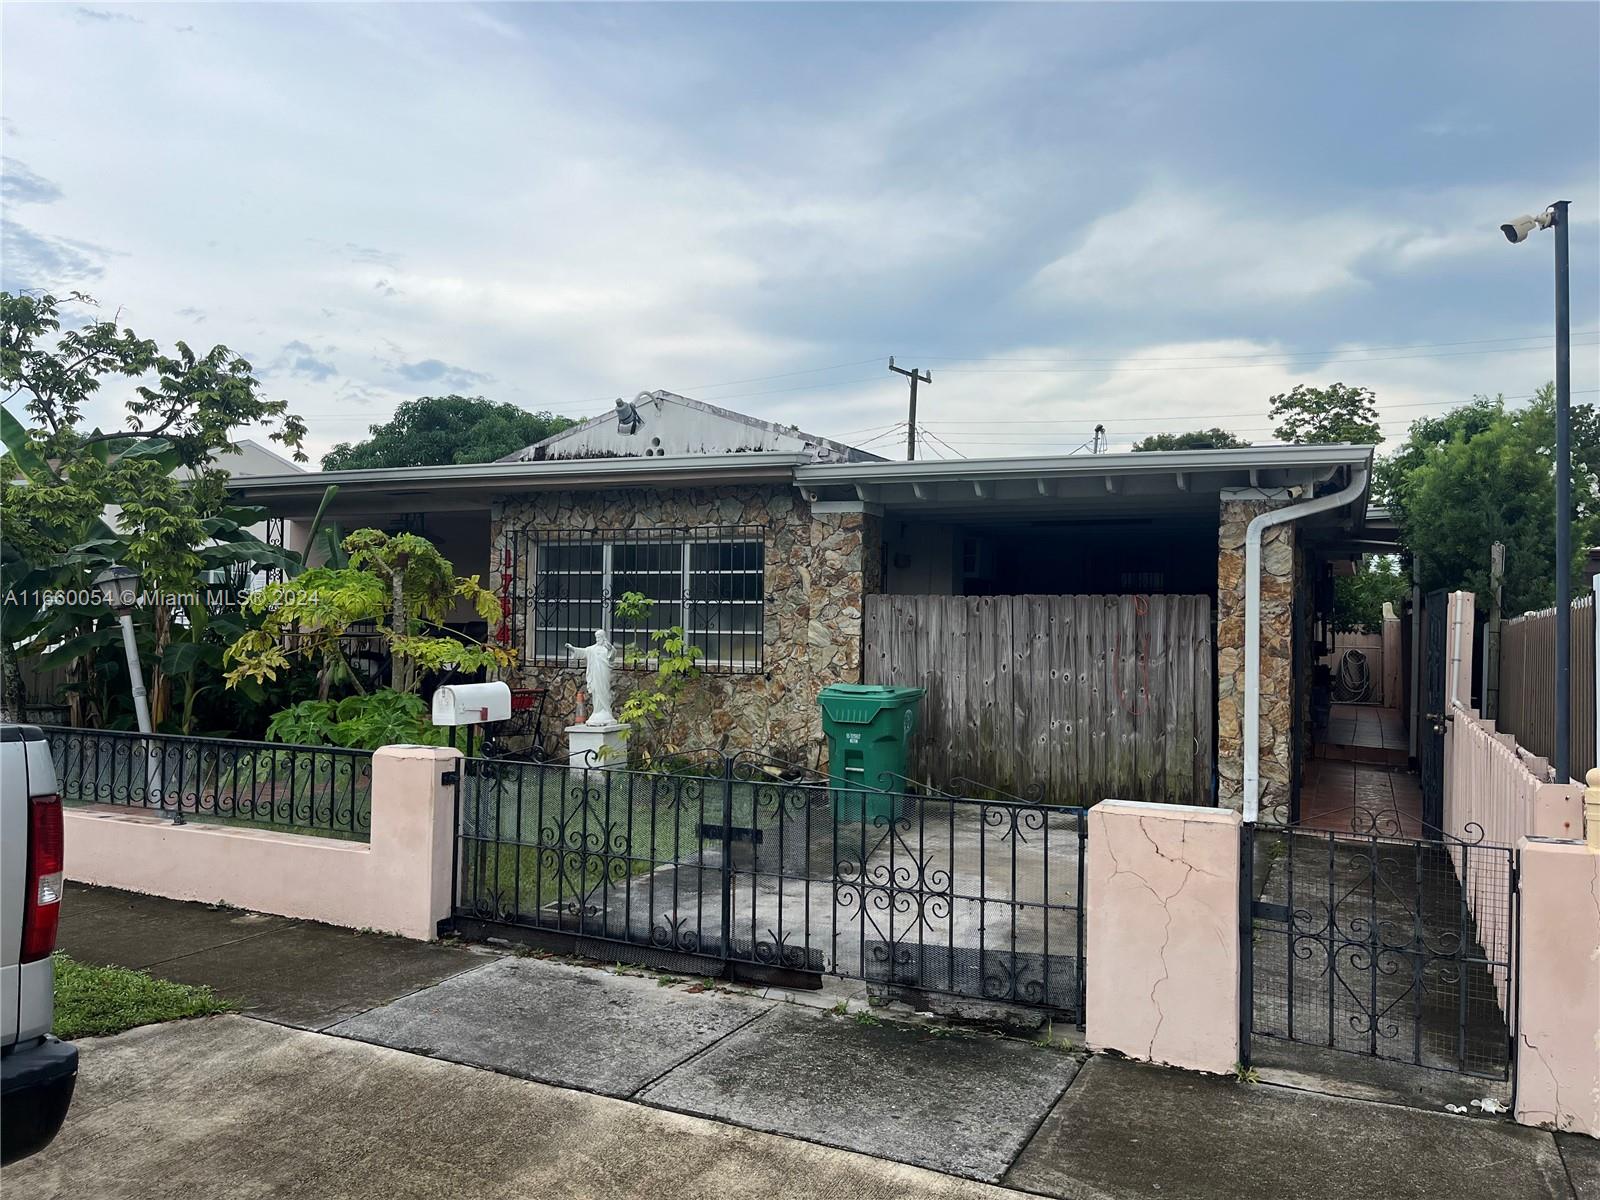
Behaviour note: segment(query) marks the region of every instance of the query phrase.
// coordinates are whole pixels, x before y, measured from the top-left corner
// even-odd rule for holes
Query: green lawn
[[[233,1004],[216,996],[210,989],[156,979],[144,972],[115,967],[96,967],[80,963],[60,951],[53,956],[55,973],[54,1034],[66,1040],[115,1034],[142,1025],[232,1011]]]

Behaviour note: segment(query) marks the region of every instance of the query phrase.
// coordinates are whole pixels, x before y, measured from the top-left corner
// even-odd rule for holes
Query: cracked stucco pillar
[[[1519,1123],[1600,1137],[1600,854],[1580,842],[1523,839],[1520,844],[1518,1011],[1515,1118]]]
[[[1239,1060],[1239,924],[1240,814],[1217,808],[1109,800],[1090,808],[1086,868],[1086,1041],[1093,1049],[1116,1051],[1131,1058],[1217,1074],[1231,1074]]]
[[[1296,499],[1288,489],[1229,489],[1222,492],[1219,518],[1217,672],[1218,805],[1238,811],[1243,806],[1243,740],[1245,592],[1245,535],[1250,521],[1258,514],[1287,505]],[[1300,578],[1294,522],[1268,528],[1262,541],[1261,619],[1260,806],[1263,813],[1287,812],[1294,729],[1292,666],[1294,592]]]

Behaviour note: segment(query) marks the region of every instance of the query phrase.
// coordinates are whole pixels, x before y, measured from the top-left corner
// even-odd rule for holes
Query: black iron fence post
[[[733,841],[733,812],[735,762],[733,757],[724,754],[722,761],[723,787],[723,806],[721,840],[721,921],[720,958],[726,963],[731,957],[733,873],[732,845]]]
[[[1077,965],[1076,1008],[1080,1023],[1084,1020],[1086,1008],[1086,907],[1087,903],[1086,886],[1086,859],[1088,844],[1088,809],[1081,809],[1076,816],[1078,838],[1076,910],[1077,937],[1076,942]]]
[[[453,794],[451,881],[450,893],[452,909],[462,907],[460,888],[460,864],[464,853],[461,796],[465,760],[458,760],[454,771],[445,773],[440,782],[451,781]]]

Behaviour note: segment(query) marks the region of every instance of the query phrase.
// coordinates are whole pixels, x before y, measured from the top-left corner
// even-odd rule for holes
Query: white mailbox
[[[509,685],[503,682],[445,685],[435,691],[432,704],[432,723],[437,726],[466,726],[509,719],[511,712],[511,695]]]

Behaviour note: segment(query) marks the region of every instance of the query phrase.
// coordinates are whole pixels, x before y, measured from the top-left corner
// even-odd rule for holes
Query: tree
[[[459,601],[467,603],[488,622],[501,617],[500,600],[480,585],[477,576],[459,577],[433,544],[415,534],[390,535],[370,528],[353,532],[343,542],[349,565],[313,567],[291,580],[270,584],[250,596],[244,608],[262,619],[259,627],[247,631],[226,650],[228,686],[274,680],[296,657],[320,661],[323,671],[319,699],[326,702],[329,681],[343,660],[343,639],[352,625],[375,621],[393,661],[393,691],[414,693],[424,671],[451,668],[466,671],[511,665],[511,652],[455,634],[428,633],[426,626],[442,622]],[[360,681],[349,674],[359,691]]]
[[[1373,556],[1363,561],[1352,575],[1338,577],[1335,581],[1335,596],[1333,623],[1336,630],[1368,633],[1381,632],[1384,607],[1386,601],[1398,613],[1410,587],[1409,579],[1391,556]]]
[[[1508,616],[1550,605],[1554,599],[1554,393],[1548,384],[1526,408],[1506,409],[1503,400],[1480,398],[1455,413],[1414,423],[1389,483],[1389,495],[1406,547],[1420,559],[1423,588],[1464,588],[1487,597],[1490,545],[1497,540],[1505,545],[1504,610]],[[1573,405],[1571,412],[1573,471],[1573,574],[1579,578],[1587,549],[1600,535],[1600,422],[1592,405]]]
[[[1373,494],[1376,502],[1388,508],[1397,521],[1403,521],[1408,501],[1410,476],[1426,459],[1430,451],[1446,445],[1457,438],[1470,439],[1486,431],[1504,415],[1504,398],[1477,395],[1469,402],[1438,416],[1422,417],[1412,422],[1406,439],[1396,451],[1375,463]]]
[[[625,663],[640,668],[655,659],[655,675],[651,684],[634,688],[619,711],[620,720],[633,727],[649,730],[652,736],[659,738],[662,730],[669,728],[673,714],[689,685],[702,674],[699,665],[705,651],[691,643],[682,625],[646,632],[642,645],[637,636],[624,647]],[[646,624],[656,602],[637,592],[624,592],[616,606],[616,616],[620,624],[639,626]],[[640,759],[648,763],[652,754],[646,746],[639,751]],[[657,748],[670,755],[676,749],[668,744]]]
[[[1323,389],[1297,385],[1289,392],[1270,397],[1270,417],[1279,423],[1274,430],[1275,436],[1285,442],[1304,444],[1348,443],[1374,446],[1383,441],[1374,394],[1368,389],[1334,382]]]
[[[481,397],[427,396],[400,404],[391,420],[368,427],[372,437],[359,443],[338,443],[323,459],[324,470],[336,470],[492,462],[571,426],[573,420],[544,411],[532,413],[510,403],[496,403]]]
[[[1196,449],[1228,449],[1248,447],[1249,442],[1228,431],[1214,427],[1209,429],[1191,431],[1182,433],[1161,433],[1148,436],[1132,446],[1133,452],[1145,452]]]
[[[150,712],[158,728],[172,715],[173,678],[184,679],[184,727],[194,712],[196,672],[219,653],[233,614],[217,611],[206,591],[224,572],[290,564],[292,557],[245,532],[264,512],[230,504],[227,472],[215,463],[242,427],[264,425],[301,460],[305,425],[279,400],[264,399],[249,363],[220,344],[201,356],[181,341],[169,355],[114,320],[91,320],[63,331],[62,302],[47,293],[0,293],[0,379],[8,401],[23,399],[28,426],[9,411],[0,412],[5,457],[0,462],[0,504],[7,522],[0,546],[5,657],[40,654],[71,663],[80,685],[88,682],[102,649],[120,658],[120,631],[106,606],[86,587],[99,569],[115,561],[141,572],[147,596]],[[84,411],[106,382],[133,381],[123,401],[124,428],[85,427]],[[73,292],[67,302],[93,307],[92,298]]]

